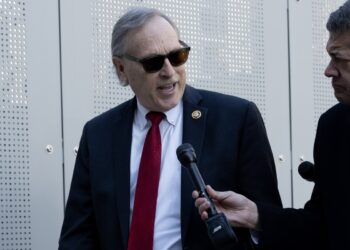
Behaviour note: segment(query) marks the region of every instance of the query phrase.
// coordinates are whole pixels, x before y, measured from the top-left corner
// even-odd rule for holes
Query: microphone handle
[[[205,188],[205,184],[201,175],[197,167],[196,163],[190,163],[189,171],[191,176],[191,178],[196,190],[199,192],[199,196],[202,197],[206,198],[209,201],[210,205],[209,209],[207,210],[208,216],[209,218],[217,214],[217,211],[213,202],[209,196]]]

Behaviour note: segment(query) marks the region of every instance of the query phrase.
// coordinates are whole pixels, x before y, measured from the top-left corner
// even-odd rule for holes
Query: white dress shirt
[[[182,143],[183,125],[183,105],[181,100],[178,105],[163,114],[167,115],[161,122],[159,126],[160,130],[162,144],[161,165],[155,221],[153,250],[182,250],[181,235],[181,219],[180,215],[181,205],[181,165],[176,156],[176,149]],[[141,156],[146,135],[151,125],[151,123],[145,117],[149,110],[142,106],[137,99],[137,108],[134,115],[130,164],[130,224],[131,221],[135,195],[138,174]]]

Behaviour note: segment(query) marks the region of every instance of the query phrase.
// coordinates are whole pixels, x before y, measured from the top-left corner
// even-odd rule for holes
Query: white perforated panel
[[[312,53],[313,80],[314,98],[314,116],[315,128],[316,128],[320,115],[337,102],[336,101],[331,84],[331,81],[324,76],[324,71],[326,67],[329,62],[329,58],[326,49],[326,44],[328,40],[328,33],[326,29],[326,24],[329,16],[331,12],[335,10],[344,3],[344,0],[326,0],[321,5],[319,0],[312,0],[312,44],[313,42]]]
[[[198,1],[189,8],[185,8],[182,18],[174,13],[179,22],[182,24],[183,30],[182,34],[190,41],[193,48],[190,62],[188,67],[189,71],[189,82],[195,86],[221,92],[228,94],[240,96],[256,102],[264,116],[266,98],[265,93],[264,50],[263,1],[239,0],[234,1],[223,1],[209,2]],[[180,19],[184,19],[181,23]],[[190,27],[198,27],[193,29]]]
[[[192,47],[189,61],[187,65],[188,77],[188,83],[197,87],[243,97],[256,102],[264,117],[266,96],[265,92],[264,31],[264,3],[260,0],[239,0],[205,1],[196,0],[190,1],[118,1],[118,5],[114,0],[92,0],[91,9],[93,20],[93,34],[94,102],[94,113],[100,113],[128,99],[133,95],[129,88],[124,88],[117,84],[118,81],[111,62],[110,47],[110,36],[114,23],[125,11],[128,7],[140,5],[159,9],[171,17],[179,27],[181,37]]]
[[[128,6],[132,5],[132,3],[125,3],[121,1],[116,4],[116,2],[112,0],[99,0],[95,1],[92,1],[91,8],[92,20],[93,24],[92,35],[93,39],[92,43],[93,59],[93,97],[94,101],[93,106],[94,114],[99,114],[131,98],[133,94],[129,87],[124,87],[119,84],[118,81],[115,70],[112,63],[110,48],[111,34],[114,24],[118,18]]]
[[[26,1],[0,0],[0,89],[0,110],[1,114],[0,123],[0,232],[0,250],[27,250],[31,249],[31,218],[30,175],[29,152],[28,109],[27,102],[28,96],[26,54]]]

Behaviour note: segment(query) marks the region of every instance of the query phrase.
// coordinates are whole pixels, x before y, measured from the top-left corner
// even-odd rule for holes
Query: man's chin
[[[165,112],[168,111],[176,106],[179,102],[179,99],[178,101],[174,100],[168,100],[166,101],[162,101],[159,106],[162,110],[161,112]]]
[[[335,93],[335,96],[338,101],[343,104],[350,105],[350,96],[343,96],[345,95]]]

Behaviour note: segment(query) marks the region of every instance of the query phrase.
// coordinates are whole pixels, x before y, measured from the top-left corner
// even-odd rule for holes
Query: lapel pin
[[[196,110],[192,112],[192,118],[195,119],[199,119],[201,116],[201,112],[202,111]]]

